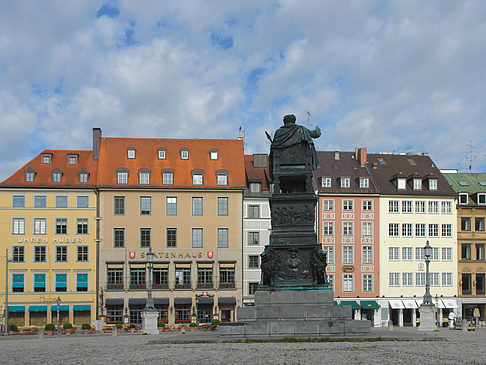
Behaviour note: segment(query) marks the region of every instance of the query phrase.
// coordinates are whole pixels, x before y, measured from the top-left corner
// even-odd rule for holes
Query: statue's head
[[[284,116],[283,120],[285,125],[290,124],[295,124],[296,120],[296,119],[295,115],[291,114],[292,115],[288,115]]]

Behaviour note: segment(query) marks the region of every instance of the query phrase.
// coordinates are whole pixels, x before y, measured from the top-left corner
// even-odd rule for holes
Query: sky
[[[241,126],[247,154],[270,152],[265,132],[273,133],[281,126],[284,114],[296,114],[297,122],[313,129],[317,124],[324,133],[315,141],[316,149],[349,151],[365,146],[369,152],[428,152],[439,168],[468,169],[472,150],[472,172],[486,172],[486,1],[428,0],[385,1],[379,0],[325,0],[165,1],[30,0],[20,1],[0,0],[0,180],[7,178],[44,149],[92,149],[92,127],[101,127],[104,137],[215,138],[237,138]]]

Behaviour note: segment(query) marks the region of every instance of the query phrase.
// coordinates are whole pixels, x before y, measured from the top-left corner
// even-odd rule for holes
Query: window
[[[352,274],[344,274],[343,277],[343,291],[346,292],[353,292],[354,290],[354,275]]]
[[[198,289],[202,289],[211,288],[213,287],[213,269],[210,267],[198,267],[197,272],[198,279],[197,283]]]
[[[343,264],[353,264],[354,262],[354,247],[352,246],[343,246]]]
[[[34,196],[34,207],[37,208],[46,208],[46,196]]]
[[[479,193],[477,194],[478,204],[482,205],[486,204],[486,194],[484,193]]]
[[[485,260],[485,248],[484,244],[477,244],[475,245],[476,253],[476,260],[483,261]]]
[[[462,244],[461,247],[461,259],[464,260],[471,260],[471,244]]]
[[[425,208],[425,201],[416,201],[415,204],[415,213],[417,213],[421,214],[426,213]]]
[[[346,236],[352,236],[353,234],[353,222],[343,222],[343,235]]]
[[[452,224],[442,224],[441,229],[441,236],[444,237],[452,237]]]
[[[428,225],[429,237],[439,237],[439,224],[430,224]]]
[[[220,288],[234,288],[235,286],[235,271],[234,267],[220,267]]]
[[[76,221],[77,230],[77,234],[88,234],[88,218],[77,218]]]
[[[24,181],[27,182],[34,182],[35,178],[35,173],[32,169],[28,169],[24,174]]]
[[[260,193],[262,190],[262,186],[261,182],[251,182],[249,185],[250,192],[253,193]]]
[[[89,173],[87,172],[81,171],[83,172],[79,172],[78,179],[79,183],[88,183],[89,175]]]
[[[435,179],[429,179],[429,190],[437,190],[437,180]]]
[[[201,197],[193,197],[192,200],[192,215],[195,216],[202,216],[203,214],[203,198]]]
[[[433,247],[432,250],[432,254],[430,258],[430,260],[434,261],[438,261],[439,259],[439,248],[437,247]]]
[[[416,261],[423,261],[425,260],[424,249],[423,247],[416,247],[415,250],[416,258],[415,256]]]
[[[476,217],[475,220],[475,231],[484,231],[484,217]]]
[[[228,198],[226,197],[218,197],[218,216],[228,216]]]
[[[402,274],[402,286],[412,286],[413,284],[413,273],[409,272],[405,272],[403,273]]]
[[[125,245],[125,228],[114,228],[114,247],[117,248],[123,248]]]
[[[76,155],[68,155],[67,157],[68,161],[67,161],[69,165],[76,165],[78,160],[78,156]]]
[[[125,213],[125,197],[123,196],[114,196],[114,215],[124,215]]]
[[[12,291],[15,292],[23,292],[24,290],[24,275],[22,274],[13,274],[12,277]]]
[[[68,247],[66,246],[57,246],[55,247],[56,253],[56,262],[67,262],[68,260]]]
[[[321,186],[324,187],[331,187],[331,178],[329,177],[323,177],[321,180]]]
[[[159,149],[158,152],[158,159],[166,159],[166,150],[164,149]]]
[[[323,246],[323,250],[326,254],[327,265],[328,264],[334,264],[335,257],[334,256],[334,246]]]
[[[189,159],[189,150],[185,149],[181,149],[180,152],[180,156],[182,160],[186,160]]]
[[[89,196],[77,196],[77,208],[88,208],[89,206]]]
[[[128,148],[127,151],[127,158],[130,159],[135,159],[136,157],[136,149],[134,148]]]
[[[56,274],[55,277],[55,291],[58,292],[66,292],[67,290],[67,274]]]
[[[412,261],[413,259],[413,248],[411,247],[402,247],[402,260],[405,261]]]
[[[46,246],[34,246],[34,262],[46,262],[47,249]]]
[[[468,295],[472,294],[471,287],[471,279],[472,275],[467,273],[468,274],[464,273],[462,275],[462,294],[464,295]]]
[[[399,213],[399,201],[397,200],[390,200],[389,203],[389,213]]]
[[[191,269],[189,268],[185,268],[177,267],[176,265],[175,274],[175,288],[178,289],[186,289],[191,287]]]
[[[433,286],[439,286],[439,273],[435,272],[436,273],[429,273],[430,277],[430,285]]]
[[[24,235],[25,233],[25,218],[13,218],[12,221],[12,234],[20,235]]]
[[[56,202],[56,208],[67,208],[67,204],[68,200],[67,201],[67,196],[56,196],[55,200]]]
[[[226,185],[228,185],[228,175],[226,171],[226,173],[218,172],[217,175],[217,184],[221,186]]]
[[[248,260],[248,264],[249,268],[259,268],[259,256],[257,255],[249,255]]]
[[[390,274],[389,272],[389,286],[393,287],[397,287],[400,286],[400,273],[391,272]]]
[[[34,235],[45,235],[46,233],[46,227],[47,225],[46,218],[34,218]]]
[[[421,190],[422,188],[422,180],[420,179],[414,178],[413,181],[413,189],[416,190]]]
[[[57,169],[52,172],[51,179],[53,183],[60,183],[62,180],[62,172],[59,170]]]
[[[177,197],[173,196],[168,196],[166,199],[166,209],[165,214],[168,215],[177,215]]]
[[[334,289],[334,274],[327,274],[327,282],[329,283],[329,287],[332,289]]]
[[[145,267],[131,267],[130,270],[130,288],[133,289],[145,289],[146,285],[146,271]]]
[[[203,174],[199,173],[194,173],[192,177],[193,179],[193,185],[203,185]]]
[[[405,200],[403,201],[402,202],[402,213],[412,213],[412,201]]]
[[[416,279],[415,277],[416,286],[425,286],[426,277],[426,273],[424,272],[419,272],[421,273],[416,273]]]
[[[322,210],[325,211],[334,211],[334,200],[326,199],[324,200],[322,200]]]
[[[34,292],[44,292],[46,291],[46,287],[45,274],[34,274]]]
[[[50,164],[51,162],[51,155],[49,154],[45,154],[41,155],[41,163],[44,164]]]
[[[228,246],[228,229],[226,228],[218,228],[218,247],[221,248],[227,248]]]
[[[365,292],[372,292],[373,290],[373,274],[363,274],[362,277],[362,291]]]
[[[360,186],[360,188],[369,188],[369,179],[367,178],[360,178],[359,180]]]
[[[260,283],[254,282],[253,283],[249,283],[249,295],[254,295],[254,294],[258,288],[259,284]]]
[[[249,205],[248,210],[248,218],[258,218],[260,217],[259,210],[259,205]]]
[[[13,207],[25,207],[25,197],[23,196],[13,196]]]
[[[150,172],[144,169],[143,171],[139,171],[139,184],[142,185],[149,185],[150,183]]]
[[[343,211],[353,211],[354,209],[354,201],[352,200],[343,200]]]
[[[249,232],[248,235],[248,244],[251,245],[258,245],[259,243],[259,232]]]
[[[107,321],[108,323],[121,322],[123,321],[123,305],[107,305]]]
[[[167,228],[166,231],[166,243],[167,247],[177,247],[177,228]]]
[[[171,171],[164,171],[162,174],[162,178],[164,186],[165,185],[173,185],[174,181],[174,173]]]
[[[56,234],[67,234],[67,218],[56,218]]]
[[[362,246],[362,264],[373,264],[373,250],[372,246]]]
[[[107,270],[107,289],[123,289],[123,269],[121,266],[120,268],[108,267]]]
[[[140,199],[140,215],[150,215],[151,213],[151,197],[149,196],[141,196]]]
[[[128,172],[124,171],[122,172],[117,172],[117,183],[120,184],[127,184],[128,182]]]
[[[439,212],[439,202],[437,201],[429,201],[428,204],[428,213],[431,214],[438,214]]]
[[[322,235],[326,236],[330,236],[334,235],[334,222],[323,222],[322,225]]]
[[[350,186],[350,178],[346,177],[342,178],[341,179],[341,188],[349,188]]]
[[[373,211],[373,201],[371,200],[362,200],[362,211],[364,212],[368,212]]]
[[[15,262],[24,262],[25,260],[25,251],[24,246],[13,246],[12,255],[12,261]]]
[[[152,284],[154,289],[160,289],[167,288],[168,286],[168,268],[153,267],[153,282]]]
[[[459,193],[459,204],[466,205],[468,204],[468,193]]]
[[[362,235],[365,236],[372,236],[373,234],[373,222],[362,222]]]
[[[396,261],[400,260],[399,251],[400,253],[400,248],[398,247],[389,247],[389,260],[392,261]]]
[[[217,150],[214,149],[210,151],[210,160],[218,160],[218,150]]]
[[[76,276],[77,279],[76,282],[77,283],[76,288],[77,291],[87,292],[88,290],[88,274],[82,273],[78,273]]]
[[[140,247],[144,248],[146,247],[150,247],[151,245],[151,228],[140,228]]]
[[[399,223],[390,223],[389,226],[389,237],[399,237]]]
[[[411,223],[403,223],[402,226],[402,237],[412,237],[413,235],[413,227]]]
[[[425,229],[425,224],[421,223],[417,223],[419,224],[415,224],[415,236],[418,237],[424,237],[426,236]]]
[[[201,228],[192,228],[192,247],[195,248],[202,248],[203,246],[203,229]]]
[[[442,275],[442,286],[452,286],[452,273],[450,272],[443,272]]]
[[[461,230],[464,231],[471,231],[471,218],[469,217],[461,217]]]
[[[476,273],[476,295],[484,295],[485,293],[485,274],[483,273]]]
[[[397,189],[400,190],[405,190],[406,188],[406,179],[404,178],[397,178]]]
[[[452,261],[452,252],[453,252],[451,247],[445,247],[443,248],[442,249],[442,261]]]

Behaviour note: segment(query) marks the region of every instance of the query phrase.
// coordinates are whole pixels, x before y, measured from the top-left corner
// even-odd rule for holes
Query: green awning
[[[59,307],[59,311],[69,311],[69,305],[60,305]],[[51,307],[51,311],[57,311],[57,305],[52,305]]]
[[[91,305],[74,305],[73,307],[73,311],[91,311]]]
[[[348,305],[352,307],[352,309],[359,309],[359,305],[356,301],[352,300],[348,301],[341,301],[341,305]]]
[[[8,306],[8,311],[11,312],[24,312],[25,310],[25,306]]]
[[[29,312],[47,312],[47,305],[42,305],[40,306],[29,306]]]
[[[362,300],[361,299],[360,304],[363,309],[378,309],[379,307],[378,303],[374,300]]]

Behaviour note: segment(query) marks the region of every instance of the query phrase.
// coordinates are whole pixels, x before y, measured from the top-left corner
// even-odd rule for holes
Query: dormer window
[[[127,151],[127,158],[130,159],[135,159],[136,157],[136,149],[134,148],[128,148]]]
[[[349,188],[350,186],[350,178],[348,177],[342,177],[341,180],[341,188]]]
[[[331,178],[329,177],[322,177],[321,184],[322,187],[331,187]]]
[[[188,160],[189,158],[189,150],[187,149],[181,149],[180,151],[180,155],[182,160]]]
[[[140,169],[138,173],[139,175],[139,184],[142,185],[149,185],[150,183],[150,170],[146,169]]]
[[[89,178],[89,172],[83,169],[78,174],[78,179],[79,183],[87,183]]]
[[[69,165],[76,165],[78,162],[78,155],[68,155],[67,158],[68,159],[67,162]]]
[[[429,190],[437,190],[437,179],[429,179]]]
[[[32,168],[28,168],[24,173],[24,181],[27,182],[34,182],[35,178],[35,172]]]
[[[421,190],[422,188],[422,179],[416,178],[414,178],[413,181],[413,189],[416,190]]]
[[[369,188],[369,178],[360,178],[359,180],[360,184],[360,188]]]
[[[218,150],[214,149],[213,148],[210,152],[210,160],[218,160]]]
[[[166,158],[166,150],[164,149],[159,149],[158,152],[158,159],[163,160],[167,159]]]
[[[174,182],[174,171],[170,169],[167,169],[162,171],[162,183],[165,185],[172,185]]]
[[[254,193],[258,193],[262,191],[262,186],[261,182],[252,182],[249,184],[250,192]]]
[[[116,173],[117,175],[117,184],[126,184],[128,183],[128,179],[129,171],[126,169],[118,169]]]
[[[44,164],[50,164],[51,162],[51,154],[42,154],[41,157],[41,163]]]
[[[486,203],[486,193],[478,193],[477,196],[477,201],[479,205],[485,205]]]
[[[468,203],[468,193],[459,193],[459,204],[463,205],[467,205]]]
[[[52,182],[56,183],[60,183],[62,181],[62,177],[63,173],[59,169],[55,169],[52,173],[51,176]]]
[[[217,185],[228,185],[228,171],[224,170],[220,170],[216,172],[217,176]]]
[[[400,190],[405,190],[406,188],[406,179],[404,178],[397,178],[397,189]]]
[[[204,172],[201,170],[194,170],[193,169],[192,174],[193,185],[203,185],[204,179]]]

